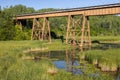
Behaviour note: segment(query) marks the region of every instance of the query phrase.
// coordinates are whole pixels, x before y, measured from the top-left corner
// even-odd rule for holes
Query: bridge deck
[[[115,4],[103,5],[97,6],[85,7],[81,8],[77,8],[67,9],[63,9],[61,10],[48,12],[40,13],[25,14],[19,15],[16,16],[16,19],[25,19],[34,18],[49,17],[56,17],[61,16],[76,15],[84,15],[88,16],[103,15],[109,15],[116,14],[120,14],[120,3]]]

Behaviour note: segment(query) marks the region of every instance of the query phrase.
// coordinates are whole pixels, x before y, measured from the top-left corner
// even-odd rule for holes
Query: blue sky
[[[69,8],[84,7],[97,5],[110,4],[116,3],[120,3],[120,0],[0,0],[0,5],[3,9],[3,7],[8,7],[12,5],[12,6],[20,4],[24,5],[28,7],[32,7],[37,10],[39,9],[46,8],[58,8],[62,9]]]

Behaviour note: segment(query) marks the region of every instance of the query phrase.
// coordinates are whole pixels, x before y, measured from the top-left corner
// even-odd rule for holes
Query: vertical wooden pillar
[[[77,45],[77,39],[76,39],[79,34],[77,33],[79,33],[76,29],[76,27],[79,27],[80,29],[80,25],[78,25],[80,21],[80,19],[75,19],[74,15],[68,15],[68,23],[67,28],[66,39],[66,43],[68,43],[70,41],[71,44],[75,46]],[[69,37],[70,40],[68,40]]]
[[[51,44],[51,38],[50,27],[50,23],[48,18],[48,31],[49,41]]]
[[[34,32],[34,27],[35,23],[35,19],[34,17],[33,22],[32,29],[31,40],[33,40]]]
[[[71,15],[68,15],[68,23],[67,28],[66,39],[66,43],[68,43],[68,36],[70,28],[70,24],[71,20],[70,21]]]
[[[70,15],[69,14],[68,19],[67,31],[66,36],[66,43],[68,43],[68,37],[71,38],[72,38],[72,44],[75,45],[76,45],[75,39],[76,41],[75,32],[75,23],[74,16]]]
[[[76,27],[75,23],[74,16],[71,16],[71,21],[72,19],[71,23],[72,21],[72,32],[73,44],[75,47],[76,43]]]
[[[43,39],[48,38],[48,39],[51,44],[51,40],[50,27],[50,23],[48,18],[44,17],[43,19],[43,23],[42,34],[42,40],[45,40]],[[48,33],[48,37],[47,35]]]
[[[44,27],[40,24],[40,20],[38,18],[34,18],[33,21],[32,29],[31,40],[37,39],[35,40],[41,40],[42,36],[41,32],[42,34],[42,27]]]
[[[40,22],[39,18],[36,18],[35,22],[36,20],[36,27],[37,39],[40,40],[41,40],[41,29]]]
[[[43,18],[43,22],[42,33],[42,42],[44,38],[44,31],[46,24],[46,17]]]
[[[83,47],[84,37],[84,33],[85,29],[84,31],[85,27],[85,15],[83,15],[82,28],[81,32],[82,31],[81,37],[80,50],[83,51]]]
[[[88,38],[88,48],[91,49],[91,42],[90,31],[90,27],[89,16],[87,16],[87,26]]]
[[[90,30],[89,17],[84,15],[83,15],[82,28],[81,32],[82,31],[81,37],[80,50],[83,51],[83,47],[86,48],[91,49],[91,43],[90,34]]]

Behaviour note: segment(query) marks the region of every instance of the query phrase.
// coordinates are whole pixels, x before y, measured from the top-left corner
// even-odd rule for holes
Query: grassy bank
[[[110,49],[106,50],[105,51],[103,50],[94,50],[85,52],[86,57],[85,57],[87,61],[95,65],[97,65],[97,67],[101,68],[102,71],[117,71],[118,68],[120,68],[120,56],[119,58],[120,54],[120,49]]]
[[[26,61],[22,60],[23,51],[25,50],[38,48],[46,48],[47,46],[48,50],[57,50],[66,49],[70,48],[70,46],[65,44],[63,44],[59,41],[55,41],[50,44],[46,41],[42,42],[38,41],[1,41],[0,44],[0,80],[45,80],[43,79],[39,79],[42,78],[46,77],[43,75],[45,77],[41,77],[41,75],[45,73],[46,70],[44,69],[48,69],[50,62],[48,61],[42,61],[35,63],[37,62],[31,61]],[[42,65],[44,66],[41,66]]]

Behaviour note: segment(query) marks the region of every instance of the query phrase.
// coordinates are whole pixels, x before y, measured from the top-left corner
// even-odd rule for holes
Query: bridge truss
[[[81,50],[82,52],[84,47],[90,49],[91,47],[90,29],[89,16],[93,16],[108,15],[113,15],[120,14],[120,3],[115,4],[104,5],[96,6],[86,7],[80,8],[66,9],[55,11],[41,13],[25,14],[19,15],[15,17],[16,20],[29,19],[33,19],[33,24],[32,29],[31,40],[37,39],[43,41],[41,40],[46,40],[46,39],[50,41],[48,42],[51,42],[50,25],[50,23],[49,18],[53,17],[57,17],[66,16],[68,17],[66,34],[66,43],[69,43],[69,38],[71,38],[71,43],[74,45],[79,45],[80,50]],[[82,16],[82,18],[76,20],[75,18],[76,14],[78,16]],[[79,39],[77,42],[77,38],[79,37]],[[76,28],[79,28],[79,31],[77,31],[78,29]],[[80,23],[81,22],[83,23]],[[82,36],[79,36],[80,35]]]

